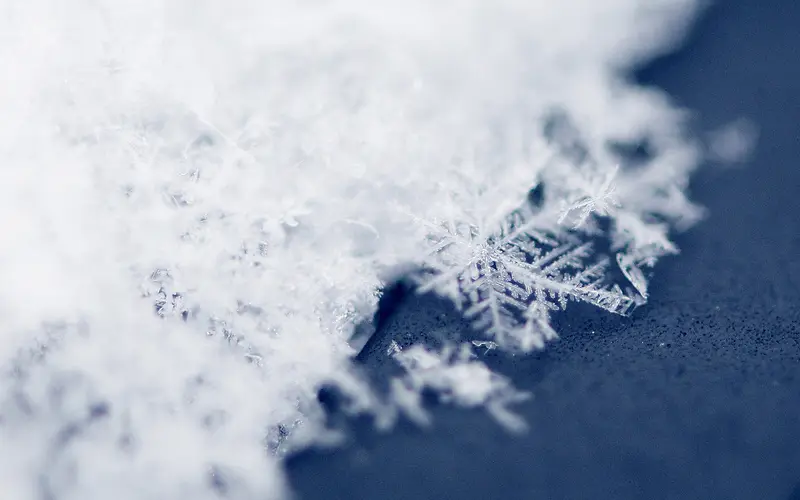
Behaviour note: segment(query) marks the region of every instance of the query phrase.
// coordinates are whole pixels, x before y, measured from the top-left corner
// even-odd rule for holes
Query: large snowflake
[[[428,228],[431,251],[424,263],[420,291],[434,291],[451,299],[467,317],[474,319],[474,326],[494,337],[502,346],[527,351],[544,346],[544,342],[557,336],[550,324],[549,317],[551,311],[564,309],[570,300],[587,302],[617,314],[627,314],[635,304],[634,299],[622,291],[618,285],[606,286],[609,260],[603,257],[593,260],[592,244],[566,232],[555,235],[536,227],[541,221],[529,206],[514,212],[493,230],[476,223],[448,221],[421,222]]]

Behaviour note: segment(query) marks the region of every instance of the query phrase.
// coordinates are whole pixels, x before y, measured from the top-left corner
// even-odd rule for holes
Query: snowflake
[[[430,254],[423,264],[425,269],[420,278],[420,292],[434,291],[451,299],[467,318],[472,318],[474,327],[485,331],[503,347],[525,351],[544,347],[544,342],[557,336],[549,321],[549,312],[564,309],[570,300],[586,302],[617,314],[626,315],[634,305],[634,299],[622,292],[618,285],[605,287],[605,277],[609,263],[606,257],[592,262],[592,243],[581,243],[578,238],[568,233],[552,235],[536,228],[537,219],[530,210],[517,210],[492,232],[478,225],[468,223],[420,221],[429,229]]]
[[[407,417],[422,425],[430,425],[430,417],[422,406],[422,392],[426,389],[432,389],[438,394],[440,401],[470,408],[484,407],[494,419],[510,432],[521,432],[527,429],[525,421],[509,409],[510,405],[529,399],[529,394],[517,390],[506,377],[492,371],[482,362],[477,360],[470,345],[466,343],[458,345],[446,345],[440,350],[431,350],[418,344],[404,350],[399,348],[390,355],[405,371],[405,376],[392,379],[392,391],[395,402]]]
[[[615,189],[614,180],[618,171],[618,165],[609,171],[604,173],[604,177],[601,182],[592,182],[586,184],[585,191],[585,195],[566,208],[562,213],[558,220],[559,224],[563,223],[574,211],[580,212],[572,227],[576,229],[584,225],[593,212],[601,216],[608,216],[612,214],[615,208],[619,208],[620,204],[615,195]],[[580,181],[580,176],[576,176],[574,179]]]

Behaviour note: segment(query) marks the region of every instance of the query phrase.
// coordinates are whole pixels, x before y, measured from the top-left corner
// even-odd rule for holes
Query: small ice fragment
[[[401,347],[396,341],[392,340],[390,345],[387,349],[386,354],[393,357],[403,351]]]
[[[484,347],[485,349],[484,354],[485,354],[492,350],[497,348],[497,344],[492,341],[488,341],[474,340],[470,342],[476,347]]]

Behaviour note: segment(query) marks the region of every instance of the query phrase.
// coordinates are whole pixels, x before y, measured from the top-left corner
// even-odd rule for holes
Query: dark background
[[[337,416],[333,397],[331,419],[343,421],[352,439],[347,446],[329,451],[307,451],[288,460],[290,480],[300,499],[632,499],[760,499],[800,500],[800,171],[800,0],[738,0],[718,2],[700,19],[684,48],[645,67],[635,75],[643,83],[661,86],[683,106],[696,111],[695,126],[702,133],[744,115],[758,124],[761,135],[753,158],[741,169],[704,168],[694,179],[691,197],[709,208],[709,219],[676,238],[683,255],[658,264],[649,303],[627,319],[574,305],[556,326],[562,338],[532,357],[511,357],[490,352],[484,360],[534,397],[516,407],[531,427],[522,437],[506,433],[481,410],[466,410],[430,403],[435,425],[427,431],[404,422],[387,434],[375,432],[368,421]],[[451,306],[431,296],[419,297],[398,286],[384,301],[378,332],[360,358],[367,372],[379,380],[393,369],[384,352],[391,339],[405,343],[465,328]]]

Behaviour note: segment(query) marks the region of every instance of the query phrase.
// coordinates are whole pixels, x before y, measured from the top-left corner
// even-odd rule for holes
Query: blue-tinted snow
[[[650,302],[629,318],[619,318],[593,309],[573,307],[557,326],[562,338],[537,355],[513,358],[492,351],[483,359],[535,397],[517,407],[531,427],[523,437],[506,433],[484,413],[431,404],[434,427],[425,431],[405,422],[389,434],[375,433],[367,421],[345,420],[351,443],[332,452],[306,452],[289,460],[290,479],[300,498],[518,499],[800,499],[800,61],[800,1],[731,0],[718,2],[697,25],[693,37],[681,52],[661,59],[640,71],[639,79],[663,87],[681,103],[697,112],[695,124],[701,134],[744,116],[760,128],[759,144],[746,168],[728,171],[709,165],[694,179],[692,195],[709,209],[710,218],[677,239],[683,255],[657,265]],[[420,340],[424,331],[447,335],[465,326],[442,300],[399,293],[392,302],[394,308],[362,355],[365,368],[378,380],[393,370],[384,348],[392,341]]]

